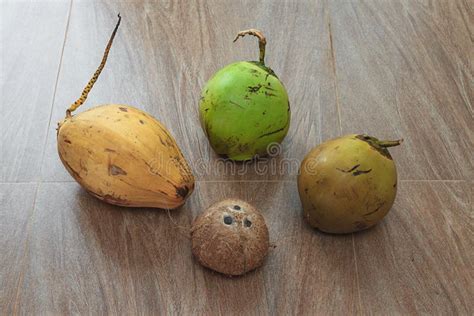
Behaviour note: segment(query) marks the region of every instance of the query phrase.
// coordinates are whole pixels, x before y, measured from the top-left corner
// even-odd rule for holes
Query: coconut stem
[[[380,146],[385,148],[390,147],[394,147],[400,145],[403,141],[403,139],[398,139],[400,140],[395,140],[391,141],[391,140],[378,141],[377,144]]]
[[[98,78],[106,63],[108,55],[112,45],[115,36],[121,21],[121,17],[119,12],[118,17],[118,21],[112,33],[104,52],[102,60],[99,66],[90,80],[86,86],[83,90],[81,95],[66,111],[66,118],[71,117],[71,113],[74,111],[86,101],[88,95]]]
[[[260,51],[259,60],[262,65],[265,65],[264,61],[265,55],[266,38],[264,36],[262,32],[256,29],[247,29],[249,30],[240,31],[234,40],[235,43],[239,38],[239,37],[243,37],[246,35],[251,35],[256,36],[259,40],[259,49]]]

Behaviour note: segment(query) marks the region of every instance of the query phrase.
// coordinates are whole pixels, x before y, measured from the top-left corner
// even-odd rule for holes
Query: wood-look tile
[[[87,194],[74,183],[49,183],[42,184],[38,193],[35,211],[31,224],[31,236],[27,255],[25,273],[19,296],[19,311],[25,314],[108,313],[112,314],[164,312],[166,310],[174,310],[186,313],[192,312],[195,307],[190,305],[183,306],[180,302],[181,297],[190,297],[197,295],[195,287],[189,285],[195,283],[200,284],[199,275],[195,275],[188,242],[170,223],[167,213],[159,210],[145,210],[114,207],[106,204]],[[184,214],[188,211],[184,208],[179,212]]]
[[[149,112],[166,125],[175,138],[194,169],[214,163],[217,157],[212,151],[199,123],[198,102],[202,87],[215,71],[231,62],[256,59],[258,55],[256,39],[247,38],[232,44],[236,32],[249,27],[261,28],[268,37],[267,54],[267,64],[272,67],[287,87],[292,107],[293,115],[290,132],[284,143],[283,157],[299,159],[312,147],[319,143],[321,138],[335,137],[339,130],[330,57],[330,43],[325,21],[329,13],[320,2],[284,2],[278,3],[266,2],[258,4],[251,2],[216,1],[199,3],[141,3],[123,2],[114,6],[103,3],[74,3],[58,87],[58,91],[52,117],[52,125],[64,117],[66,107],[77,98],[83,86],[94,71],[115,21],[115,11],[126,12],[106,66],[87,102],[78,112],[99,104],[112,102],[133,105]],[[55,134],[51,133],[47,145],[43,172],[43,176],[46,181],[70,179],[57,157]],[[275,15],[287,16],[292,21],[283,24],[274,19]],[[249,172],[243,179],[260,179],[258,175]],[[210,175],[197,172],[197,177],[208,180]],[[300,16],[291,16],[289,12],[307,12]],[[212,176],[213,179],[224,180],[221,176]],[[243,14],[235,15],[236,10]]]
[[[0,243],[0,295],[0,313],[45,314],[272,314],[333,315],[362,314],[473,314],[473,243],[474,165],[471,153],[474,142],[472,55],[472,29],[469,4],[462,0],[426,2],[401,1],[203,1],[73,1],[62,61],[61,54],[70,2],[2,2],[2,43],[11,42],[11,49],[2,47],[2,94],[7,102],[2,103],[2,170],[1,181],[32,183],[1,184]],[[257,40],[247,37],[232,44],[236,31],[253,27],[263,30],[268,40],[266,60],[288,89],[292,110],[291,127],[280,155],[266,162],[267,167],[296,162],[321,141],[346,133],[366,132],[382,138],[405,137],[405,143],[392,151],[402,179],[394,208],[384,221],[374,228],[358,234],[337,236],[317,232],[304,222],[295,181],[296,169],[258,172],[254,164],[237,164],[237,170],[248,169],[243,175],[216,170],[218,157],[213,153],[199,124],[198,103],[201,87],[220,68],[234,61],[257,59]],[[69,105],[77,98],[97,66],[119,11],[123,19],[106,67],[80,112],[103,103],[131,104],[152,114],[168,127],[193,168],[197,180],[196,189],[184,207],[169,214],[161,210],[121,208],[105,204],[84,192],[67,174],[57,156],[55,127]],[[269,226],[272,249],[264,266],[242,277],[228,278],[203,267],[192,258],[187,231],[193,218],[212,203],[231,197],[247,200],[261,210]],[[443,181],[439,179],[465,179],[472,182]],[[44,162],[40,165],[45,140]]]
[[[328,236],[316,232],[302,221],[296,189],[291,187],[280,188],[277,193],[286,196],[285,202],[260,199],[262,194],[271,194],[258,183],[247,184],[245,189],[236,183],[225,187],[218,183],[205,183],[199,186],[194,197],[181,209],[171,213],[173,223],[164,210],[130,209],[110,206],[90,196],[73,183],[43,183],[39,190],[34,215],[31,221],[31,232],[23,279],[19,292],[18,308],[21,313],[147,313],[168,312],[213,314],[218,313],[272,314],[276,313],[351,312],[356,308],[356,278],[351,236]],[[229,196],[245,199],[262,210],[270,230],[272,242],[277,246],[270,254],[264,266],[243,277],[230,279],[200,266],[192,257],[186,231],[175,226],[189,228],[192,218],[212,203]],[[337,297],[345,297],[344,304],[327,301]],[[214,200],[206,199],[210,193]],[[315,284],[326,284],[322,288]]]
[[[397,200],[394,207],[384,221],[373,229],[354,235],[356,255],[360,284],[362,313],[382,314],[388,312],[395,314],[472,314],[474,307],[472,300],[474,293],[474,241],[473,185],[465,182],[402,182],[400,184]]]
[[[29,221],[33,211],[34,201],[37,184],[22,183],[6,184],[1,183],[0,186],[0,286],[0,314],[6,315],[14,313],[19,288],[24,270],[24,260],[25,250],[27,246]]]
[[[472,28],[466,15],[472,8],[463,0],[424,2],[406,1],[377,1],[357,2],[343,1],[331,2],[331,24],[343,133],[368,133],[381,138],[405,138],[404,145],[392,151],[399,166],[401,179],[462,179],[469,180],[474,178],[474,161],[472,151],[474,147],[473,76],[473,55]]]
[[[1,141],[1,167],[0,182],[22,182],[38,180],[40,175],[41,162],[50,116],[58,70],[65,34],[69,10],[69,1],[58,2],[54,1],[2,1],[0,13],[1,27],[1,60],[0,83],[2,100],[1,105],[0,122],[2,132]]]

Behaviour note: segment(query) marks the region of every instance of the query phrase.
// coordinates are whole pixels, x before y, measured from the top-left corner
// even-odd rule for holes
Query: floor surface
[[[474,150],[474,3],[468,0],[256,1],[73,1],[1,1],[1,118],[0,301],[0,314],[67,314],[71,313],[146,314],[318,314],[449,314],[472,315],[474,311],[474,239],[473,234]],[[277,73],[288,89],[292,112],[291,127],[278,160],[301,159],[313,147],[323,141],[343,134],[366,133],[385,139],[405,138],[403,145],[391,150],[399,172],[399,192],[393,209],[379,225],[361,233],[338,236],[323,234],[311,228],[303,219],[294,173],[257,175],[253,169],[242,175],[214,174],[197,167],[214,164],[218,157],[213,153],[199,123],[198,104],[201,88],[214,72],[231,62],[258,58],[256,39],[246,38],[232,44],[236,32],[251,27],[261,29],[268,38],[266,63]],[[98,104],[115,103],[134,105],[152,114],[167,126],[195,171],[197,188],[184,207],[170,214],[175,223],[188,228],[193,218],[212,203],[227,197],[245,198],[263,211],[275,246],[263,267],[242,277],[230,279],[202,267],[192,258],[189,239],[173,225],[165,210],[132,209],[110,206],[90,196],[75,183],[57,157],[55,124],[64,117],[65,110],[77,97],[97,66],[119,11],[124,17],[105,69],[80,112]]]

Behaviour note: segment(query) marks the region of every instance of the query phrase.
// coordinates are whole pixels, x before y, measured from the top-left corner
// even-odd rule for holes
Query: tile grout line
[[[44,143],[42,155],[41,159],[40,176],[40,180],[41,178],[42,172],[47,143],[50,132],[52,116],[53,114],[54,105],[56,98],[57,90],[59,79],[60,74],[63,62],[64,51],[65,49],[69,27],[71,15],[73,0],[70,0],[70,4],[68,14],[66,26],[62,48],[57,72],[55,85],[54,88],[52,101],[47,131],[46,138]]]
[[[41,179],[42,170],[47,143],[49,135],[49,130],[51,126],[51,121],[55,99],[58,83],[63,57],[69,26],[70,19],[71,15],[72,7],[73,0],[70,0],[65,30],[63,43],[56,78],[54,89],[48,125],[47,132],[44,143],[41,157],[40,178]],[[26,238],[25,245],[23,253],[21,260],[21,266],[24,267],[29,248],[31,228],[35,207],[36,209],[36,202],[41,184],[41,181],[38,181],[35,191],[30,215],[28,217],[26,231]],[[22,269],[18,278],[16,291],[14,304],[13,309],[13,314],[18,314],[19,302],[21,285],[22,285],[26,271]]]
[[[335,51],[333,43],[333,38],[331,24],[331,14],[328,2],[326,0],[327,11],[328,9],[327,18],[327,23],[329,39],[330,48],[331,66],[333,74],[334,82],[335,95],[336,107],[338,116],[338,120],[340,133],[342,136],[342,122],[340,106],[339,97],[338,85],[336,64],[336,60]]]
[[[232,183],[246,182],[248,183],[252,182],[259,183],[267,183],[290,182],[296,182],[296,179],[290,179],[268,180],[228,180],[222,179],[224,180],[195,180],[195,182],[202,183],[221,183],[225,182]],[[399,183],[418,183],[416,182],[423,183],[460,183],[464,182],[469,183],[474,181],[462,179],[449,179],[445,180],[441,179],[409,179],[405,180],[398,180]],[[73,180],[59,181],[61,180],[53,180],[51,181],[9,181],[1,182],[0,180],[0,185],[5,184],[35,184],[64,183],[77,183]]]

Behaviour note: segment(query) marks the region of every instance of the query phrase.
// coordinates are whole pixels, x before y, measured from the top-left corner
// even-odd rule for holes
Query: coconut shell
[[[192,241],[192,251],[197,260],[204,266],[221,273],[228,275],[242,275],[262,265],[269,249],[269,234],[264,218],[256,208],[249,204],[241,200],[233,199],[227,199],[213,205],[199,215],[193,223],[191,231]]]

